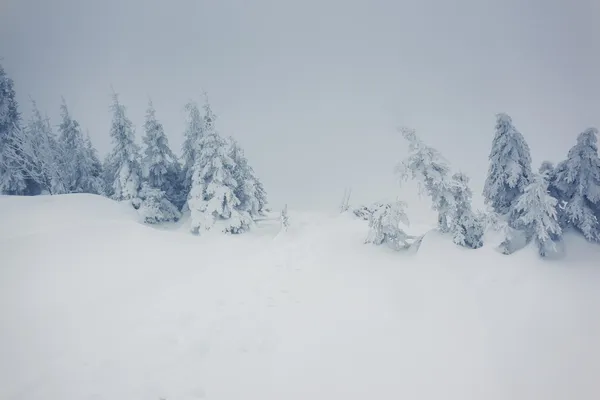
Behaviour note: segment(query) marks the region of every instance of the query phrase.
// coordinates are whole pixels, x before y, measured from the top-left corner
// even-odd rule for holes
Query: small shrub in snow
[[[370,218],[369,224],[370,230],[365,243],[371,243],[377,245],[385,244],[396,251],[410,247],[413,236],[407,235],[400,227],[401,223],[409,226],[409,221],[405,211],[406,204],[400,201],[389,204],[383,204],[374,210]]]
[[[290,223],[289,220],[288,212],[287,203],[283,209],[282,209],[280,217],[282,231],[287,231]]]
[[[143,217],[145,223],[151,224],[155,224],[163,222],[176,222],[181,216],[180,211],[166,197],[164,191],[151,187],[147,184],[143,184],[139,194],[139,198],[133,202],[134,208],[135,208],[137,202],[138,213]]]

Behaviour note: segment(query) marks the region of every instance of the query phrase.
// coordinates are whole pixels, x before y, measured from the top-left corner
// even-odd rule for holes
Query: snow
[[[135,211],[127,204],[92,195],[34,196],[29,198],[0,196],[0,400],[78,400],[305,399],[596,399],[600,397],[600,269],[597,262],[600,248],[572,235],[565,235],[567,253],[562,260],[540,260],[534,245],[507,257],[488,246],[473,251],[453,245],[451,239],[434,232],[427,233],[417,254],[398,253],[384,247],[362,244],[369,229],[366,222],[344,215],[290,211],[290,230],[281,233],[277,214],[259,222],[253,230],[241,235],[208,234],[198,238],[182,228],[189,220],[162,230],[141,224]]]

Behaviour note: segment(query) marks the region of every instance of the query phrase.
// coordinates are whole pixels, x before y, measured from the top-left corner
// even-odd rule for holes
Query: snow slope
[[[180,229],[163,230],[141,225],[130,207],[91,194],[28,198],[0,197],[0,400],[60,400],[323,399],[600,399],[600,278],[600,248],[567,236],[569,253],[563,261],[540,261],[532,247],[506,258],[489,247],[467,251],[434,233],[427,235],[417,255],[400,254],[363,244],[367,224],[345,216],[290,212],[291,230],[280,236],[277,221],[262,221],[253,232],[239,236],[208,235],[197,238]]]

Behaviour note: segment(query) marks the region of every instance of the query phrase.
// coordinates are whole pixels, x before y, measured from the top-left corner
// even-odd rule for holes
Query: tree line
[[[472,210],[472,191],[469,186],[469,179],[463,172],[452,172],[450,165],[436,149],[424,143],[412,129],[402,128],[400,131],[409,144],[409,156],[397,166],[396,172],[402,180],[413,179],[418,182],[423,192],[430,198],[433,210],[438,214],[437,230],[450,235],[457,245],[475,250],[483,246],[484,234],[490,228],[504,233],[504,239],[500,246],[502,253],[511,254],[534,241],[542,257],[560,255],[563,232],[576,231],[583,235],[588,241],[600,243],[600,160],[598,152],[598,129],[588,128],[578,135],[575,143],[566,155],[566,159],[555,165],[545,160],[536,171],[532,165],[530,149],[523,135],[516,129],[510,116],[501,112],[496,117],[495,133],[489,156],[489,166],[483,192],[487,210]],[[409,222],[405,211],[406,205],[402,200],[390,203],[376,203],[368,207],[360,207],[353,211],[358,216],[369,220],[370,230],[366,243],[386,244],[397,250],[404,249],[419,244],[422,237],[409,236],[401,227]],[[341,209],[347,209],[347,193]]]
[[[201,108],[196,102],[189,102],[185,108],[188,117],[181,157],[177,156],[171,149],[162,124],[158,121],[153,103],[149,101],[143,128],[142,147],[136,143],[134,126],[117,94],[113,92],[110,134],[113,147],[105,159],[100,160],[88,134],[84,134],[77,120],[72,117],[63,98],[61,106],[61,121],[56,135],[49,120],[42,114],[33,100],[33,115],[26,121],[22,120],[15,94],[14,83],[0,64],[0,193],[7,195],[26,195],[80,193],[98,194],[120,201],[130,201],[148,224],[179,220],[183,212],[189,211],[191,215],[191,231],[197,234],[214,227],[217,222],[222,230],[229,233],[241,233],[247,231],[257,219],[264,215],[267,203],[267,195],[263,185],[246,158],[240,145],[231,137],[222,137],[215,128],[216,118],[207,99]]]

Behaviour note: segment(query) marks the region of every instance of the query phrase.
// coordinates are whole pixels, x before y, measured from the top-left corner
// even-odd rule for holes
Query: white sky
[[[600,125],[600,3],[596,0],[455,0],[363,0],[167,0],[0,0],[0,56],[7,73],[14,79],[24,117],[29,117],[28,95],[58,124],[60,96],[65,96],[72,114],[88,130],[102,156],[109,150],[110,85],[119,93],[140,138],[147,99],[151,96],[175,151],[180,149],[185,122],[184,104],[190,99],[202,100],[201,92],[206,89],[219,119],[217,127],[222,134],[237,137],[269,192],[273,205],[308,208],[337,208],[345,186],[353,185],[355,201],[372,201],[388,195],[414,196],[398,188],[391,170],[404,155],[406,147],[394,127],[407,124],[472,178],[475,191],[479,192],[484,179],[496,112],[508,112],[531,146],[536,169],[542,159],[561,160],[583,128]]]

